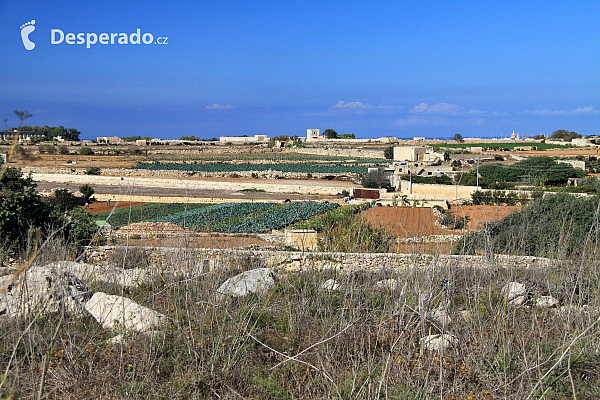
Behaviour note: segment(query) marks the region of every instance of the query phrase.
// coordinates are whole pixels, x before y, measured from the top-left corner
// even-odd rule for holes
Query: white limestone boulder
[[[33,267],[25,270],[14,279],[12,275],[0,277],[0,289],[8,284],[7,289],[0,294],[0,315],[15,317],[23,316],[33,312],[57,312],[63,310],[69,313],[82,313],[83,305],[91,295],[85,284],[75,275],[57,266],[45,266],[43,267]]]
[[[320,289],[322,290],[329,291],[336,291],[340,288],[340,283],[333,279],[328,279],[320,285]]]
[[[444,327],[450,324],[452,320],[448,312],[442,307],[437,309],[431,310],[427,317],[431,322],[440,327]]]
[[[516,282],[508,282],[504,287],[502,291],[503,295],[506,296],[507,304],[517,306],[521,305],[525,302],[527,295],[526,285]]]
[[[224,296],[242,297],[252,293],[263,293],[269,290],[275,283],[270,269],[266,268],[258,268],[241,273],[233,277],[228,279],[217,289],[217,293]]]
[[[85,305],[85,309],[105,328],[120,331],[133,331],[143,333],[149,333],[161,327],[165,323],[166,318],[163,314],[143,306],[127,298],[115,295],[111,295],[101,292],[96,292]]]
[[[555,298],[552,296],[541,296],[537,298],[536,298],[533,303],[534,306],[540,308],[554,308],[558,306],[559,305],[559,301]]]
[[[420,339],[420,344],[423,349],[427,351],[440,351],[445,350],[454,346],[458,343],[458,339],[454,336],[449,334],[439,334],[435,335],[431,335],[425,336]]]
[[[398,287],[398,283],[397,279],[384,279],[386,280],[381,280],[376,282],[374,287],[378,290],[388,290],[392,291],[397,289]]]

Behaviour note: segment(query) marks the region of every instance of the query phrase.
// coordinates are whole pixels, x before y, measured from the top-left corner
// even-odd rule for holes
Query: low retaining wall
[[[311,184],[300,181],[280,183],[276,181],[236,182],[222,182],[213,180],[179,179],[140,177],[92,176],[86,175],[33,173],[34,181],[51,182],[81,185],[86,183],[91,184],[117,186],[125,189],[132,186],[174,188],[200,189],[209,190],[231,190],[236,191],[246,189],[262,189],[268,192],[275,193],[330,195],[336,195],[345,190],[351,190],[353,183],[337,183],[333,186],[326,183],[321,184]]]
[[[438,267],[464,267],[485,268],[489,267],[512,268],[541,268],[550,266],[556,260],[526,256],[509,256],[497,255],[492,257],[482,256],[379,253],[344,253],[322,252],[298,252],[263,250],[231,249],[204,249],[182,248],[145,247],[103,246],[101,247],[89,247],[86,251],[84,256],[87,262],[94,264],[108,264],[117,252],[130,251],[142,251],[145,257],[152,264],[159,266],[184,270],[188,266],[206,266],[210,268],[219,265],[235,265],[242,259],[252,259],[269,267],[285,267],[295,263],[297,270],[314,267],[340,267],[346,270],[369,270]]]

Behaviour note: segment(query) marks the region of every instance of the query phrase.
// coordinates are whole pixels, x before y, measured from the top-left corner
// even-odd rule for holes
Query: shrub
[[[30,230],[46,230],[51,221],[53,213],[52,207],[48,204],[43,202],[36,190],[36,185],[33,181],[31,175],[24,177],[19,168],[8,167],[0,180],[0,233],[4,239],[12,240],[17,240],[26,238]]]
[[[598,219],[597,212],[599,199],[596,195],[584,198],[562,193],[537,198],[521,211],[513,213],[501,220],[488,225],[483,231],[470,234],[464,237],[454,251],[461,254],[466,248],[467,253],[472,253],[476,250],[491,251],[503,254],[512,254],[542,256],[561,254],[568,256],[579,256],[589,249],[594,249],[598,244]]]
[[[100,175],[101,171],[102,170],[98,167],[89,167],[84,173],[87,175]]]
[[[388,146],[384,151],[384,157],[387,159],[393,159],[394,155],[394,147],[392,146]]]
[[[73,209],[79,205],[79,199],[72,194],[68,189],[55,189],[52,197],[47,200],[56,207],[62,212]]]
[[[95,191],[89,184],[85,184],[79,187],[79,191],[84,195],[87,201],[89,201],[92,196],[95,192]]]
[[[88,212],[81,207],[77,207],[67,214],[67,223],[65,231],[65,235],[68,243],[76,247],[87,246],[97,237],[98,227],[95,222],[95,218]],[[96,244],[102,245],[105,241],[98,237],[98,241]]]
[[[80,155],[94,155],[94,151],[91,148],[87,147],[82,147],[80,150]]]
[[[391,186],[388,176],[383,168],[379,168],[370,172],[369,172],[362,178],[361,183],[365,188],[390,188]]]
[[[569,164],[560,164],[550,157],[531,157],[509,166],[497,164],[492,164],[484,165],[479,168],[479,172],[484,182],[497,183],[527,181],[539,185],[560,185],[565,184],[569,178],[586,176],[583,170],[575,168]]]
[[[56,148],[56,147],[50,144],[40,144],[38,147],[38,151],[41,153],[55,154],[57,149]]]

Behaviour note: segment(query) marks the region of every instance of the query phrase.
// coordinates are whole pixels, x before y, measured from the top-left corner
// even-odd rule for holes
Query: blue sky
[[[82,131],[82,137],[139,135],[166,138],[194,135],[206,138],[224,135],[304,135],[307,128],[333,129],[363,137],[451,137],[457,132],[466,137],[508,136],[512,131],[532,135],[566,128],[587,135],[600,133],[600,2],[444,1],[286,1],[217,1],[51,2],[0,0],[0,46],[3,56],[0,78],[0,117],[13,126],[18,124],[12,110],[28,110],[34,115],[26,124],[74,127]],[[66,33],[134,33],[137,29],[154,37],[168,37],[167,44],[87,45],[51,44],[51,29],[59,29]],[[22,43],[20,26],[35,19],[35,30],[28,35],[36,47],[28,52]]]

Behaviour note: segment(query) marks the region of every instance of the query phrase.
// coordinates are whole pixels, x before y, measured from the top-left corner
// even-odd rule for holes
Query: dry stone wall
[[[248,249],[191,249],[151,247],[139,247],[135,251],[142,252],[148,263],[173,270],[200,269],[210,269],[238,264],[242,259],[269,267],[299,270],[310,268],[339,268],[347,271],[358,270],[369,270],[438,267],[464,267],[483,268],[492,267],[515,268],[540,268],[550,266],[554,260],[527,256],[507,256],[499,255],[491,256],[402,254],[390,253],[345,253],[323,252],[298,252]],[[127,251],[123,246],[105,246],[101,247],[87,248],[85,256],[86,262],[93,264],[106,264],[115,259],[115,253]]]

